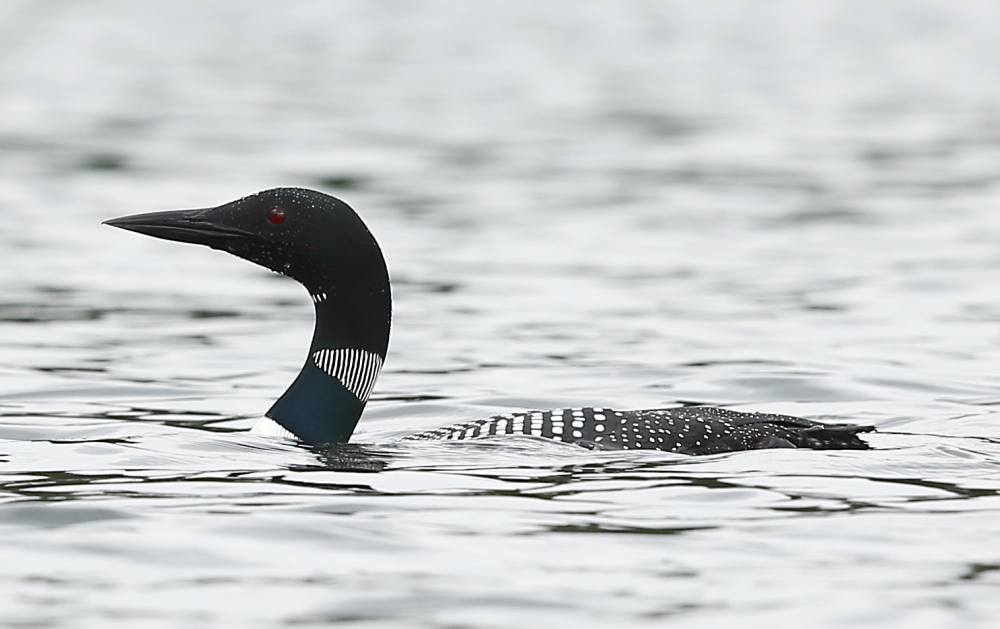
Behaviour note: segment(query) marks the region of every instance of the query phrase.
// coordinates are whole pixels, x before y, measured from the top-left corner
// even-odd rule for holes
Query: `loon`
[[[307,289],[315,306],[315,326],[307,360],[296,378],[250,432],[295,438],[310,445],[347,443],[355,429],[386,358],[391,324],[391,297],[388,270],[378,243],[354,210],[343,201],[320,192],[301,188],[274,188],[212,208],[143,213],[107,220],[105,224],[163,239],[198,244],[221,250],[297,280]],[[515,412],[408,435],[406,440],[463,440],[505,435],[534,436],[596,449],[655,449],[695,455],[768,448],[869,449],[857,433],[874,431],[874,426],[824,423],[785,415],[740,412],[704,406],[625,411],[593,407]]]

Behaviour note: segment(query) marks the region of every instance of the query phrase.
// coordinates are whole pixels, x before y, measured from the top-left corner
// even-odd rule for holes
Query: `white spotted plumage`
[[[857,439],[856,433],[871,427],[826,425],[795,417],[744,413],[711,407],[682,407],[669,409],[654,409],[622,412],[604,408],[557,409],[550,411],[524,411],[440,428],[408,436],[403,439],[439,440],[465,440],[491,436],[518,435],[538,437],[601,449],[657,449],[689,454],[705,454],[763,447],[806,447],[817,448],[836,447],[865,448],[864,443]]]

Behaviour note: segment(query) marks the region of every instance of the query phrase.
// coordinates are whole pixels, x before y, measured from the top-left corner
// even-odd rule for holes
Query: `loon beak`
[[[207,209],[177,210],[137,214],[106,220],[104,224],[167,240],[204,245],[214,248],[223,248],[234,239],[261,239],[257,234],[212,220],[210,216],[216,208]]]

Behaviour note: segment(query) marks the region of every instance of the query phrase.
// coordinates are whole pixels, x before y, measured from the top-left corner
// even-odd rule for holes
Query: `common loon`
[[[164,239],[210,246],[227,252],[297,280],[306,287],[315,306],[316,322],[308,357],[298,376],[251,432],[295,437],[310,445],[349,441],[385,361],[391,324],[391,298],[388,271],[378,243],[357,214],[345,202],[317,191],[299,188],[277,188],[260,192],[214,208],[145,213],[107,220],[104,224]],[[403,437],[414,440],[458,440],[500,435],[524,435],[545,438],[597,449],[656,449],[688,454],[704,454],[766,448],[868,449],[857,433],[873,431],[873,426],[828,424],[784,415],[737,412],[713,407],[692,406],[676,408],[624,411],[594,407],[517,412],[431,430]]]

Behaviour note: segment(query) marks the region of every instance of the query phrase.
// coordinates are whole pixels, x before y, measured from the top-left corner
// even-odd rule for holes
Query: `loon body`
[[[720,408],[695,406],[678,408],[624,411],[595,407],[511,413],[423,432],[404,438],[411,440],[448,440],[507,435],[530,435],[597,449],[654,449],[694,455],[767,448],[864,449],[868,447],[856,434],[872,428],[852,425],[831,425],[790,416],[738,412]]]
[[[388,272],[379,245],[355,212],[345,202],[320,192],[297,188],[279,188],[264,191],[214,208],[146,213],[108,220],[106,224],[160,238],[203,245],[228,252],[299,281],[308,290],[316,309],[316,324],[307,360],[300,373],[252,432],[297,438],[309,444],[347,443],[355,428],[385,360],[391,322],[391,299]],[[404,438],[412,440],[458,440],[507,435],[526,435],[601,449],[656,449],[688,454],[705,454],[763,448],[868,449],[857,433],[874,430],[869,426],[827,424],[789,416],[739,412],[709,407],[692,406],[678,408],[623,411],[604,408],[583,408],[517,412],[423,432]]]

